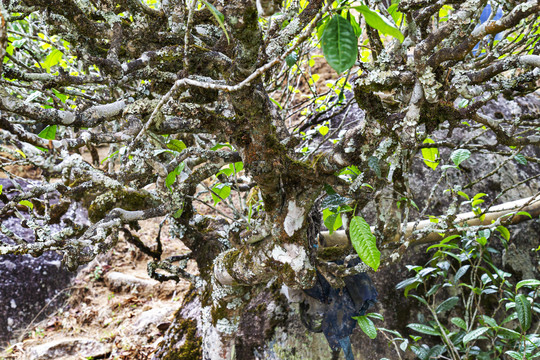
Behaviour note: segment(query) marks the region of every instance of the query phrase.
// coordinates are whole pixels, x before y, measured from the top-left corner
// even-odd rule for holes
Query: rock
[[[86,359],[91,358],[103,358],[107,356],[111,353],[112,349],[111,345],[101,343],[92,339],[84,338],[73,338],[69,339],[63,339],[50,342],[30,348],[28,359],[31,360],[43,360],[52,359],[56,360],[80,358]]]
[[[54,252],[45,252],[41,257],[35,258],[28,255],[8,255],[0,256],[0,347],[16,336],[16,330],[20,330],[33,321],[39,321],[44,318],[50,313],[63,301],[62,290],[68,286],[71,280],[76,274],[68,271],[61,266],[62,256]],[[13,216],[0,219],[2,225],[24,239],[31,241],[35,239],[33,230],[22,226],[21,220]],[[85,214],[76,204],[72,204],[63,218],[68,217],[78,222],[85,222]],[[10,192],[14,189],[13,183],[7,179],[0,179],[0,183],[3,187],[2,195],[6,195],[9,200],[14,195]],[[0,233],[0,242],[12,243],[10,239]],[[59,223],[50,227],[55,232],[61,230],[63,225]],[[31,182],[18,182],[24,190],[31,186]],[[0,207],[5,206],[0,198]]]
[[[134,334],[141,335],[147,333],[149,333],[152,328],[153,327],[157,328],[158,326],[167,322],[169,318],[177,309],[177,307],[166,306],[168,307],[157,307],[147,311],[141,313],[135,321],[132,327]],[[169,327],[167,326],[165,329]]]
[[[140,293],[145,293],[152,292],[160,284],[158,281],[147,278],[145,279],[141,278],[131,275],[118,272],[112,271],[107,273],[104,277],[104,281],[111,291],[118,292],[127,292],[136,291]]]

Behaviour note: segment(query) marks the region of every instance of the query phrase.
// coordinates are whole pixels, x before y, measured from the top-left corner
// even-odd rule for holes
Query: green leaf
[[[531,305],[528,300],[526,296],[522,294],[518,294],[515,299],[515,305],[516,311],[522,330],[526,331],[530,328],[532,315],[531,310]]]
[[[370,226],[365,220],[365,219],[359,216],[355,216],[351,221],[350,226],[350,235],[352,244],[362,261],[376,271],[380,264],[380,258],[381,254],[376,245],[376,238],[371,232]]]
[[[41,131],[38,135],[40,137],[44,139],[50,140],[54,140],[56,135],[57,127],[57,125],[49,125]]]
[[[467,330],[466,322],[461,318],[455,317],[451,319],[451,322],[455,325],[464,330]]]
[[[50,68],[53,66],[57,65],[60,61],[63,55],[63,54],[60,50],[56,49],[54,49],[48,55],[42,65],[47,71],[48,72],[50,72]]]
[[[318,130],[320,133],[320,134],[324,136],[329,132],[329,128],[328,127],[323,125],[324,126],[320,126]]]
[[[323,33],[322,40],[322,47],[323,53],[328,63],[336,72],[341,73],[351,68],[357,60],[357,38],[351,25],[347,20],[340,16],[333,16],[326,26]]]
[[[218,184],[212,188],[212,190],[211,194],[214,201],[214,206],[221,201],[227,198],[230,194],[231,190],[230,186],[228,186],[224,184]]]
[[[411,323],[406,326],[413,330],[424,334],[439,336],[441,335],[439,331],[427,325],[415,323]]]
[[[447,311],[456,306],[459,301],[459,297],[450,297],[439,305],[436,309],[436,313],[439,313]]]
[[[404,38],[403,34],[387,19],[385,17],[363,5],[354,7],[354,9],[360,12],[364,17],[368,25],[380,31],[381,33],[390,35],[396,38],[401,42],[403,42]]]
[[[423,159],[426,165],[432,169],[435,170],[439,164],[440,154],[438,148],[422,148],[421,151]],[[431,144],[435,143],[432,139],[428,138],[426,138],[423,143],[426,144]]]
[[[292,67],[297,62],[298,58],[298,54],[295,52],[293,52],[285,58],[286,63],[288,67]]]
[[[173,217],[177,219],[177,218],[181,218],[179,217],[181,216],[183,212],[183,208],[181,208],[177,210],[173,215]]]
[[[522,360],[524,357],[523,358],[523,354],[520,353],[515,351],[509,350],[504,353],[514,359],[518,360]]]
[[[174,151],[180,152],[187,148],[183,141],[178,140],[174,139],[171,139],[167,144],[167,148],[168,148]]]
[[[165,183],[167,187],[172,193],[172,185],[176,180],[177,176],[182,172],[185,166],[184,162],[180,163],[175,169],[168,174],[166,178]]]
[[[29,201],[27,200],[23,200],[18,203],[21,205],[26,206],[30,208],[31,209],[33,209],[34,205]]]
[[[457,271],[454,277],[454,282],[456,282],[467,272],[470,267],[470,265],[464,265]]]
[[[331,234],[342,226],[342,220],[339,212],[334,212],[329,209],[324,209],[323,212],[323,218],[324,224],[327,228],[328,229],[330,234]]]
[[[516,156],[515,154],[514,160],[520,164],[523,165],[527,165],[527,160],[523,154],[517,154]]]
[[[61,93],[55,89],[52,89],[52,90],[56,97],[57,97],[62,101],[60,102],[65,103],[68,97],[67,95]]]
[[[379,164],[379,160],[378,158],[374,156],[370,156],[368,159],[368,166],[374,171],[378,178],[381,178],[382,174],[381,175],[381,170]]]
[[[487,327],[482,327],[472,331],[465,335],[463,339],[463,343],[466,344],[469,342],[478,338],[488,331],[490,329]]]
[[[2,194],[3,186],[4,185],[0,185],[0,194]]]
[[[471,153],[469,150],[465,149],[457,149],[451,154],[450,159],[454,162],[455,166],[459,166],[462,162],[466,160],[470,157]]]
[[[510,234],[509,230],[505,227],[501,225],[496,228],[496,230],[500,232],[502,237],[506,240],[509,241],[510,239]]]
[[[492,318],[488,316],[484,315],[482,315],[482,318],[484,322],[488,325],[493,328],[497,328],[498,326],[497,322]]]
[[[535,287],[540,285],[540,280],[532,279],[526,279],[528,280],[523,280],[517,283],[516,287],[516,291],[522,287],[524,286],[531,287]],[[1,190],[0,192],[1,194]]]
[[[358,323],[363,332],[371,339],[375,339],[377,335],[377,331],[376,328],[373,323],[367,316],[364,315],[362,316],[353,317],[353,319],[357,320]]]
[[[205,0],[201,0],[207,7],[210,11],[217,21],[220,27],[223,31],[227,39],[228,43],[230,43],[230,39],[227,31],[224,25],[224,15],[211,4],[207,1]]]
[[[372,318],[378,319],[379,320],[384,321],[384,319],[383,315],[382,315],[378,313],[367,313],[366,316]]]
[[[531,214],[525,211],[521,211],[516,214],[517,215],[528,216],[531,220],[532,218]]]

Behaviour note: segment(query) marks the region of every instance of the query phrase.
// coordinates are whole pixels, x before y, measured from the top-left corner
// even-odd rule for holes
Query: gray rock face
[[[0,256],[0,347],[8,341],[18,335],[16,330],[23,330],[31,322],[40,320],[53,311],[58,304],[63,300],[63,290],[68,286],[75,273],[68,272],[61,264],[61,255],[54,252],[46,252],[41,257],[35,258],[28,255],[8,255]],[[15,217],[0,219],[2,225],[24,239],[34,241],[35,237],[32,229],[22,226],[21,220]],[[64,217],[68,216],[72,218],[84,218],[84,213],[73,203]],[[3,194],[12,197],[13,184],[7,179],[0,179],[0,183],[3,187]],[[0,232],[0,241],[11,243],[9,239]],[[62,223],[53,226],[53,231],[59,231],[62,227]],[[28,183],[20,183],[24,189],[32,185]],[[0,199],[0,207],[5,205]]]
[[[74,338],[72,339],[63,339],[36,346],[30,349],[28,360],[54,360],[82,358],[82,359],[97,358],[105,358],[111,351],[111,344],[104,344],[91,339],[81,338]]]

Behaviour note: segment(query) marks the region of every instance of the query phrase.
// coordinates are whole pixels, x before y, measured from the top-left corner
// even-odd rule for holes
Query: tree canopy
[[[40,175],[26,192],[20,186],[0,212],[0,217],[13,212],[37,233],[35,243],[1,229],[11,240],[0,244],[0,254],[41,254],[52,249],[63,253],[65,266],[74,270],[115,246],[121,234],[150,257],[149,275],[159,280],[187,278],[200,290],[203,305],[212,309],[212,316],[232,320],[241,307],[227,307],[221,300],[241,297],[230,291],[275,281],[294,289],[312,288],[318,271],[335,287],[343,286],[343,276],[374,270],[398,260],[412,243],[442,239],[445,235],[475,230],[505,233],[505,226],[535,214],[539,198],[537,172],[506,185],[488,201],[477,189],[510,164],[538,165],[536,149],[540,143],[538,113],[520,113],[511,119],[481,110],[497,98],[514,99],[536,92],[540,75],[540,1],[486,0],[314,1],[192,0],[3,0],[1,29],[0,145],[3,175],[17,181],[12,165],[29,165],[40,169]],[[164,259],[160,236],[154,244],[143,244],[136,235],[138,221],[158,217],[168,222],[172,236],[186,243],[191,253]],[[71,200],[86,206],[91,224],[66,223],[61,232],[52,232],[49,226]],[[411,188],[413,167],[420,162],[434,176],[422,199]],[[511,192],[524,186],[536,189],[533,195],[504,208],[504,216],[493,210]],[[489,170],[482,172],[466,164],[480,155],[490,158]],[[196,259],[200,276],[185,272],[186,259]],[[335,262],[359,257],[363,261],[351,268]],[[448,200],[443,213],[437,213],[434,206],[442,197]],[[354,104],[363,115],[349,113]],[[60,201],[50,201],[52,194],[60,194]],[[321,233],[319,215],[327,230]],[[459,217],[463,209],[473,212]]]

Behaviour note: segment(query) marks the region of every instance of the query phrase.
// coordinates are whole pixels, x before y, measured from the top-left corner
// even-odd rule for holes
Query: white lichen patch
[[[298,245],[294,244],[284,244],[283,247],[278,245],[273,248],[271,255],[273,259],[284,264],[289,264],[293,270],[293,271],[298,272],[305,269],[310,269],[311,267],[310,263],[309,263],[307,254],[304,248]]]
[[[290,236],[293,236],[295,231],[301,228],[304,220],[304,215],[305,209],[297,206],[296,202],[294,200],[290,200],[288,204],[288,212],[283,225],[286,233]]]

